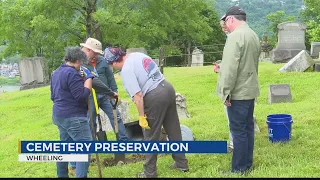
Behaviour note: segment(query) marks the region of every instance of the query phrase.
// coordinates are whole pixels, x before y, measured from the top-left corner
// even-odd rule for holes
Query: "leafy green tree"
[[[269,31],[272,32],[272,36],[269,39],[270,44],[272,44],[274,48],[276,44],[278,39],[278,27],[277,29],[278,24],[283,23],[281,22],[294,21],[295,19],[295,17],[287,15],[284,11],[276,11],[278,12],[271,13],[266,16],[266,18],[270,23],[269,27],[268,28]]]

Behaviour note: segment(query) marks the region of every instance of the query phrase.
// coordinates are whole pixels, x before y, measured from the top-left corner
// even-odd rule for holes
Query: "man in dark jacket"
[[[86,54],[89,60],[89,62],[86,66],[88,69],[95,73],[100,80],[114,92],[117,93],[118,89],[114,77],[113,73],[110,67],[101,55],[103,55],[102,47],[101,43],[97,40],[93,38],[88,38],[86,42],[80,44],[83,50]],[[97,96],[98,106],[105,112],[109,119],[113,129],[114,129],[114,118],[111,104],[108,97],[105,93],[97,91]],[[117,108],[117,116],[119,132],[119,140],[123,141],[128,139],[127,137],[125,128],[122,120],[120,116],[120,113]],[[92,118],[94,119],[96,118],[96,114],[95,110],[92,96],[90,96],[91,107],[90,107]],[[94,122],[95,129],[96,131],[97,126]]]

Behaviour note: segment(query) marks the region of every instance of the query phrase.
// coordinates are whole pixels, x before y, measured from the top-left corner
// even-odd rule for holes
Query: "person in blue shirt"
[[[161,127],[163,126],[167,134],[170,141],[181,141],[182,139],[181,130],[176,105],[176,95],[173,86],[166,80],[156,64],[150,57],[145,54],[137,52],[128,54],[119,48],[106,48],[104,54],[106,62],[111,65],[116,69],[121,69],[121,77],[125,89],[136,105],[139,115],[139,125],[143,128],[144,140],[151,141],[160,141]],[[146,154],[146,160],[144,164],[144,171],[137,173],[137,178],[152,178],[157,177],[157,154]],[[188,165],[188,161],[184,153],[180,153],[178,154],[171,154],[175,162],[169,167],[172,169],[176,169],[185,172],[189,170]]]
[[[81,62],[86,61],[87,57],[85,53],[78,47],[68,47],[64,56],[65,63],[63,64],[53,72],[50,84],[51,100],[53,101],[52,116],[53,123],[58,127],[61,141],[91,141],[92,137],[88,115],[88,100],[92,86],[92,80],[94,77],[87,68],[81,67],[86,76],[82,78],[79,72],[81,64]],[[76,178],[86,178],[88,172],[89,162],[76,162]],[[58,178],[62,178],[69,177],[68,172],[68,162],[57,162],[57,174]]]

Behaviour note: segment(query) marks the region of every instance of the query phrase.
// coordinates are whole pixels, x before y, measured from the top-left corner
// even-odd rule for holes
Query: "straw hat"
[[[102,50],[102,46],[101,42],[96,39],[92,38],[88,38],[85,43],[80,43],[80,46],[82,46],[92,50],[93,51],[102,55],[105,53]]]

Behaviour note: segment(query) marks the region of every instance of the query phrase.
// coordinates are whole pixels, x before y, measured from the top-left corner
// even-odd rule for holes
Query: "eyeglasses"
[[[233,17],[231,16],[230,16],[227,18],[226,19],[224,22],[226,24],[227,21]]]

